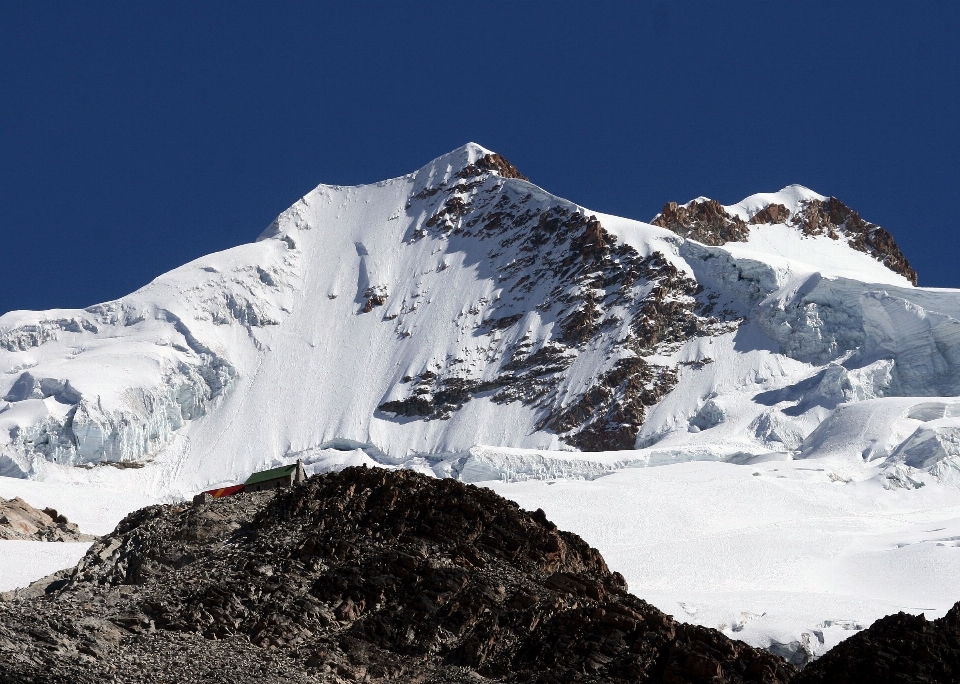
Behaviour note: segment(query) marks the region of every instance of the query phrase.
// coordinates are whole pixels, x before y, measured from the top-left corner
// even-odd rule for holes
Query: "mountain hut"
[[[304,481],[306,477],[302,462],[298,459],[295,464],[280,467],[254,473],[244,482],[244,492],[250,492],[261,491],[290,486],[294,483]]]

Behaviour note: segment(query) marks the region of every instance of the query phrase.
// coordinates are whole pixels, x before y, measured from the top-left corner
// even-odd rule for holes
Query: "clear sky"
[[[648,220],[667,202],[705,195],[727,204],[796,182],[840,199],[892,232],[926,286],[960,286],[960,2],[492,2],[135,2],[0,2],[0,310],[80,307],[125,295],[158,275],[201,255],[255,239],[276,215],[318,183],[357,184],[401,175],[470,140],[504,154],[539,186],[595,210]]]

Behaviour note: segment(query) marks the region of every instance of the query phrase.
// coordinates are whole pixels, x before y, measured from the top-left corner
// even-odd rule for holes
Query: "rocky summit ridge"
[[[7,596],[0,606],[0,680],[11,683],[178,682],[656,682],[671,683],[948,682],[958,671],[957,607],[943,619],[929,624],[921,617],[894,615],[855,636],[801,673],[781,658],[704,627],[680,623],[629,593],[623,578],[578,536],[559,530],[540,510],[530,513],[486,489],[404,471],[350,467],[279,491],[247,494],[197,504],[152,506],[129,515],[113,532],[95,543],[77,567]]]
[[[667,454],[707,452],[710,459],[800,449],[838,403],[888,397],[953,396],[960,391],[960,354],[955,333],[960,302],[955,293],[914,287],[916,275],[890,235],[835,199],[795,186],[726,207],[703,197],[683,205],[671,203],[649,224],[602,214],[550,194],[532,183],[503,156],[470,143],[405,176],[362,187],[318,186],[280,216],[256,242],[197,259],[120,299],[79,310],[9,312],[0,321],[0,458],[0,473],[17,478],[101,463],[152,464],[141,477],[180,494],[241,476],[271,461],[315,458],[332,446],[351,444],[394,466],[423,461],[438,474],[458,471],[452,463],[475,445],[594,452],[656,448]],[[896,458],[898,444],[880,435],[870,443],[892,445],[881,457]],[[265,425],[265,445],[238,425]]]
[[[651,224],[604,214],[546,192],[498,153],[469,143],[407,175],[365,186],[318,185],[287,210],[255,241],[184,264],[123,298],[77,310],[17,311],[0,316],[0,475],[36,480],[22,487],[5,478],[5,496],[38,496],[86,526],[109,507],[112,522],[147,502],[174,501],[245,478],[257,470],[301,461],[310,474],[362,463],[417,471],[462,482],[499,481],[520,500],[526,478],[553,481],[542,491],[575,493],[558,508],[531,498],[588,537],[626,519],[675,520],[648,516],[652,500],[687,509],[677,522],[677,537],[690,533],[718,498],[706,487],[692,500],[681,470],[720,473],[707,463],[655,472],[624,468],[699,460],[747,466],[744,500],[763,502],[765,514],[805,517],[825,524],[815,547],[803,546],[794,580],[764,579],[784,604],[746,622],[742,595],[726,594],[692,618],[759,646],[791,644],[813,658],[841,639],[835,616],[796,609],[811,596],[784,598],[804,576],[837,578],[818,595],[867,597],[906,553],[934,553],[908,586],[887,584],[891,601],[838,616],[856,627],[900,606],[946,606],[941,567],[952,562],[955,487],[960,481],[960,290],[917,287],[915,275],[891,236],[837,200],[795,185],[726,206],[707,198],[667,205]],[[209,664],[218,658],[265,674],[287,671],[289,653],[322,677],[456,676],[455,666],[489,679],[497,672],[582,672],[597,679],[632,669],[655,677],[689,644],[688,677],[706,648],[705,671],[747,677],[752,651],[676,624],[619,594],[619,582],[574,543],[577,567],[514,564],[512,546],[494,559],[467,542],[461,555],[429,540],[425,529],[402,534],[366,533],[406,555],[389,558],[350,535],[359,518],[327,510],[343,528],[316,537],[323,549],[288,552],[285,540],[307,543],[317,532],[278,517],[274,499],[252,497],[195,508],[160,507],[135,514],[88,555],[79,574],[66,573],[34,587],[31,602],[14,604],[7,647],[12,670],[36,677],[56,653],[71,675],[102,665],[124,643],[123,677],[157,661],[148,648]],[[407,626],[427,615],[416,601],[365,622],[380,594],[344,598],[343,588],[367,587],[356,558],[334,557],[359,544],[379,559],[371,577],[400,577],[382,590],[397,600],[421,572],[446,596],[447,562],[471,574],[471,557],[515,579],[474,585],[507,591],[460,604],[468,612],[426,634],[427,656],[390,631],[360,634],[380,660],[358,660],[333,623]],[[522,611],[546,626],[562,608],[574,632],[616,623],[623,605],[654,635],[550,661],[509,651]],[[874,506],[914,522],[890,535],[881,566],[833,575],[829,506],[875,522]],[[909,647],[939,652],[954,623],[900,617],[890,619],[914,636],[891,645],[892,629],[856,641],[851,663],[874,648],[910,662]],[[619,557],[635,586],[650,565],[640,554],[669,554],[680,578],[673,549],[655,542]],[[15,532],[35,540],[70,532],[55,512],[28,512],[36,525]],[[590,479],[637,483],[588,511]],[[469,650],[454,628],[497,637],[462,662],[435,655]],[[717,569],[694,563],[691,582],[657,605],[683,608],[701,576]],[[802,536],[756,534],[754,547],[785,548]],[[531,605],[505,603],[508,589],[524,585],[540,597]],[[930,509],[951,531],[931,527],[913,506]],[[764,498],[781,485],[798,488],[796,498]],[[880,539],[867,524],[861,533],[864,554]],[[492,604],[506,618],[494,628],[482,617]],[[358,499],[333,488],[321,496],[354,505]],[[469,539],[471,525],[501,525],[481,517],[479,523],[450,522]],[[330,578],[340,594],[309,593]],[[449,497],[435,493],[423,501],[447,507]],[[430,513],[410,513],[411,519],[435,525]],[[207,570],[228,593],[204,584]],[[698,535],[691,559],[708,547]],[[745,556],[731,548],[731,568]],[[446,494],[466,497],[452,482]],[[257,554],[277,560],[251,565]]]
[[[793,212],[782,203],[771,202],[753,208],[753,212],[746,220],[715,200],[699,198],[680,206],[677,202],[668,202],[660,213],[651,220],[651,224],[666,228],[678,234],[705,244],[717,246],[732,242],[746,242],[750,234],[749,226],[783,224],[794,228],[801,234],[808,237],[825,235],[833,240],[842,240],[853,249],[867,254],[916,285],[919,278],[889,232],[881,227],[863,220],[858,213],[834,197],[824,198],[819,197],[802,200]]]

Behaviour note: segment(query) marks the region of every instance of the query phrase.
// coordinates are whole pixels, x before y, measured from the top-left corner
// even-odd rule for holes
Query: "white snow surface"
[[[471,143],[406,176],[362,187],[318,186],[279,217],[256,242],[197,259],[118,300],[78,310],[16,311],[0,316],[0,495],[62,510],[86,532],[106,533],[129,511],[151,503],[180,500],[202,489],[242,481],[254,470],[302,459],[311,474],[356,465],[411,468],[435,476],[485,483],[585,537],[627,578],[634,592],[680,618],[723,628],[741,639],[808,658],[885,613],[901,609],[938,615],[960,597],[954,586],[960,547],[960,290],[915,287],[872,257],[826,237],[809,237],[786,225],[752,225],[748,241],[714,248],[648,224],[586,210],[522,180],[483,174],[461,195],[494,190],[535,208],[559,207],[596,216],[607,232],[645,257],[655,252],[703,288],[702,301],[737,322],[730,330],[660,347],[647,361],[677,368],[678,386],[649,410],[633,451],[578,453],[541,425],[536,404],[500,403],[482,392],[444,420],[386,415],[377,406],[410,395],[407,377],[459,364],[465,377],[488,382],[501,370],[490,360],[517,343],[545,344],[558,322],[536,310],[518,310],[520,320],[492,333],[478,333],[483,322],[510,310],[510,295],[497,274],[522,253],[507,244],[493,261],[468,238],[422,230],[430,218],[433,189],[490,152]],[[593,384],[624,353],[609,336],[579,352],[560,384],[561,395],[572,396]],[[0,586],[37,579],[53,567],[31,545],[0,547]],[[799,185],[753,196],[725,209],[747,220],[772,202],[795,212],[805,200],[825,198]],[[384,303],[365,313],[371,293]]]
[[[541,508],[560,528],[577,532],[600,550],[610,567],[623,573],[632,592],[682,620],[720,629],[728,636],[776,651],[802,664],[884,615],[901,611],[924,614],[931,619],[942,616],[959,597],[956,578],[960,572],[960,503],[955,490],[934,483],[917,490],[885,490],[874,466],[842,458],[822,458],[814,462],[771,460],[745,465],[697,462],[654,468],[626,468],[599,479],[483,483],[528,509]]]
[[[76,565],[92,543],[64,543],[12,540],[1,540],[0,545],[0,593],[28,585],[39,578]]]
[[[724,247],[732,253],[745,258],[753,255],[786,270],[830,276],[850,277],[863,282],[904,286],[910,285],[906,278],[890,270],[871,256],[851,249],[845,244],[825,236],[805,236],[789,225],[753,225],[747,243],[729,243]],[[726,212],[747,222],[762,209],[771,204],[784,205],[792,216],[798,213],[805,201],[816,200],[825,201],[826,197],[800,185],[791,185],[775,193],[761,193],[749,196],[737,204],[724,206]]]

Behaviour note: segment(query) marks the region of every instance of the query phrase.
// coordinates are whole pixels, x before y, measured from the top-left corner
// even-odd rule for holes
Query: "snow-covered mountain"
[[[539,189],[501,156],[470,143],[406,176],[364,187],[318,186],[280,216],[256,242],[195,260],[122,299],[79,310],[9,313],[0,318],[0,471],[9,476],[37,476],[55,464],[67,467],[105,462],[158,464],[165,486],[187,488],[235,478],[264,463],[334,447],[362,446],[376,459],[460,473],[468,449],[477,446],[601,452],[643,449],[617,455],[616,460],[741,459],[773,451],[812,456],[827,450],[853,450],[863,458],[955,475],[960,451],[960,340],[960,292],[915,287],[916,275],[889,234],[837,201],[796,185],[726,207],[705,198],[669,205],[648,224],[593,212]]]
[[[58,509],[90,533],[106,533],[130,509],[243,479],[256,468],[302,459],[311,473],[362,463],[408,468],[491,486],[594,543],[640,595],[664,610],[803,661],[886,613],[904,610],[940,615],[959,598],[952,589],[960,561],[960,290],[923,288],[890,234],[839,202],[796,185],[726,206],[705,198],[666,206],[649,224],[595,212],[544,192],[499,155],[470,143],[406,176],[363,187],[318,186],[280,216],[256,241],[185,264],[126,297],[80,310],[16,311],[0,316],[0,495]],[[76,551],[7,541],[0,559],[0,591],[76,560]]]

